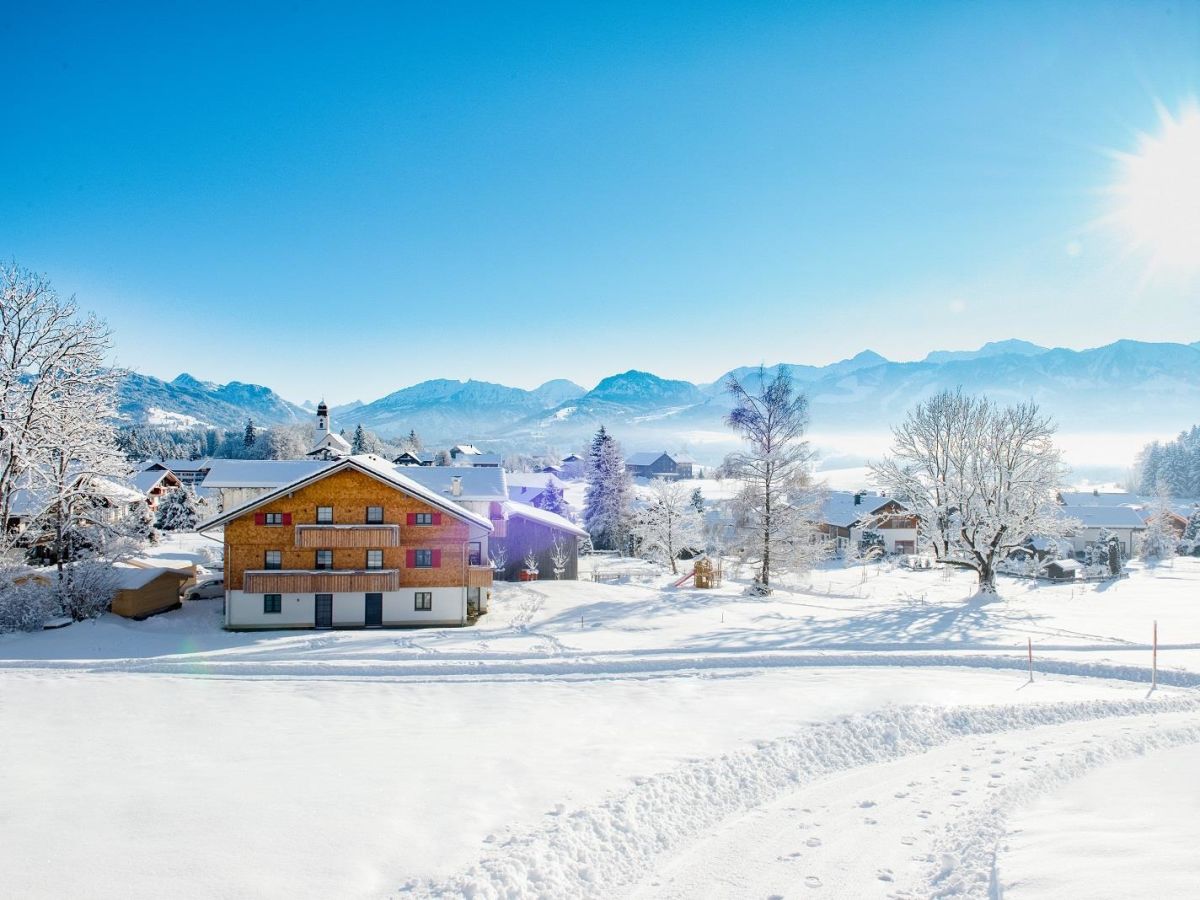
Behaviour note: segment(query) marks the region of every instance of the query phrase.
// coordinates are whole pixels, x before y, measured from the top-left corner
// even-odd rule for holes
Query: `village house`
[[[504,538],[492,538],[497,556],[503,558],[504,564],[495,568],[497,580],[516,581],[527,568],[529,559],[533,560],[540,580],[561,579],[575,581],[578,577],[578,553],[579,541],[588,537],[588,532],[561,516],[523,503],[510,501],[505,503],[507,526]],[[560,567],[561,571],[556,575],[555,570]]]
[[[1071,530],[1067,537],[1075,554],[1081,557],[1096,543],[1102,530],[1109,530],[1118,538],[1122,558],[1128,559],[1136,550],[1138,541],[1147,528],[1138,510],[1126,505],[1102,506],[1091,505],[1083,506],[1061,505],[1059,509],[1062,516],[1080,524]]]
[[[632,477],[649,478],[661,477],[670,479],[681,478],[692,478],[696,476],[697,465],[691,457],[681,454],[672,454],[665,451],[636,452],[626,459],[626,468]]]
[[[575,453],[570,453],[561,460],[562,477],[568,479],[579,479],[584,477],[586,470],[587,462],[585,458],[579,454]]]
[[[861,545],[865,532],[873,532],[882,538],[884,552],[891,554],[915,554],[918,534],[918,519],[895,499],[868,492],[830,491],[822,503],[821,520],[817,526],[834,544],[836,551],[840,553]]]
[[[171,472],[181,484],[191,486],[199,485],[205,478],[209,471],[211,460],[207,457],[194,460],[171,459],[151,461],[142,466],[142,471],[165,470]]]
[[[217,515],[200,526],[202,534],[223,528],[226,600],[225,626],[232,630],[253,629],[463,625],[487,608],[492,582],[487,543],[493,529],[491,521],[419,483],[381,457],[364,455],[345,457]]]
[[[537,473],[507,473],[507,499],[530,505],[536,505],[551,485],[561,491],[568,486],[554,474],[539,472]]]
[[[168,491],[181,489],[183,485],[178,476],[168,468],[149,468],[133,474],[129,479],[132,487],[143,495],[151,510],[157,509],[159,501]]]
[[[432,466],[434,461],[432,456],[415,450],[406,450],[393,459],[394,464],[400,466]]]

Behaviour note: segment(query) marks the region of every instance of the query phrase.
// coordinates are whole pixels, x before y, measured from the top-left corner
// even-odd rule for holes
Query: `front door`
[[[332,617],[333,594],[316,594],[315,599],[315,627],[320,628],[332,628],[333,624]]]
[[[367,593],[365,596],[365,613],[364,620],[367,627],[382,627],[382,593]]]

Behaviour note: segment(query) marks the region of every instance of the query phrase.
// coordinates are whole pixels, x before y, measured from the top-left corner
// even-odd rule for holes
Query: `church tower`
[[[318,442],[329,430],[329,415],[327,406],[324,400],[321,400],[317,408],[317,434]]]

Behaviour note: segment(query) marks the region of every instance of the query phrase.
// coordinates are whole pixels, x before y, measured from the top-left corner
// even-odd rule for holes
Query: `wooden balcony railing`
[[[400,526],[395,524],[349,525],[325,524],[302,524],[295,527],[295,544],[296,548],[317,549],[358,548],[384,548],[400,546]]]
[[[467,587],[491,588],[493,582],[493,570],[491,566],[475,566],[473,565],[468,567],[467,574]]]
[[[397,569],[379,569],[375,570],[256,570],[244,572],[243,590],[248,593],[306,593],[369,592],[397,591],[400,587],[400,575]]]

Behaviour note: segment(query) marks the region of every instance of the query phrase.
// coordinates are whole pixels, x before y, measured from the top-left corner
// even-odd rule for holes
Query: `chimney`
[[[854,494],[854,505],[857,506],[861,505],[862,499],[862,495],[859,491]]]
[[[451,492],[452,496],[459,497],[462,493],[462,477],[457,475],[451,477]]]

